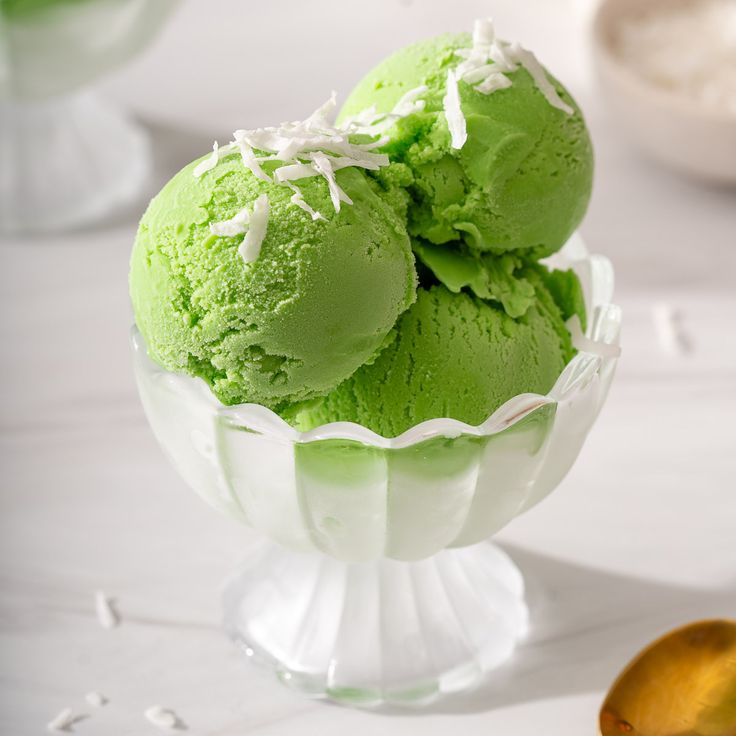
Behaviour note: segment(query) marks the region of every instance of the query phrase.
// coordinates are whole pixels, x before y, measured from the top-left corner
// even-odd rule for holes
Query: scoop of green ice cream
[[[193,176],[194,163],[181,170],[152,201],[141,222],[132,256],[130,288],[136,321],[153,359],[167,369],[203,378],[224,404],[251,402],[273,407],[329,392],[378,352],[390,336],[398,317],[414,302],[416,286],[414,261],[404,223],[396,210],[403,205],[357,168],[340,169],[335,178],[354,203],[334,212],[326,181],[319,176],[298,181],[306,203],[327,217],[316,221],[291,202],[291,189],[258,179],[244,167],[239,154],[231,154],[199,178]],[[211,234],[210,225],[228,220],[263,194],[268,195],[270,210],[266,234],[257,259],[248,264],[238,252],[243,236],[224,237]]]
[[[343,107],[340,117],[342,121],[374,105],[378,112],[387,112],[409,91],[425,84],[425,108],[400,120],[389,130],[390,140],[384,149],[394,161],[407,164],[415,177],[410,187],[409,233],[439,244],[463,238],[471,249],[496,253],[514,251],[540,258],[560,248],[581,221],[590,198],[593,166],[591,143],[581,113],[563,86],[547,75],[563,103],[572,107],[572,115],[550,104],[525,67],[505,74],[511,86],[485,94],[466,81],[458,81],[460,104],[467,126],[467,140],[460,149],[452,148],[448,124],[443,109],[448,73],[462,61],[455,52],[472,46],[469,34],[447,34],[406,47],[384,60],[357,85]]]
[[[453,293],[441,285],[419,289],[417,301],[399,320],[396,337],[371,364],[364,366],[324,398],[285,411],[283,416],[303,432],[327,422],[348,421],[359,423],[384,436],[393,437],[423,421],[439,417],[451,417],[473,425],[481,424],[500,406],[515,395],[526,392],[548,393],[575,351],[564,323],[565,313],[575,311],[573,291],[563,296],[565,304],[560,309],[546,283],[552,276],[542,267],[531,267],[523,275],[534,290],[536,297],[523,316],[515,320],[498,307],[467,292]]]
[[[519,258],[511,254],[495,255],[473,251],[462,245],[438,245],[418,240],[413,244],[414,252],[420,260],[432,273],[436,279],[454,293],[459,293],[463,288],[467,288],[478,297],[496,302],[511,317],[523,316],[535,300],[535,289],[519,272],[523,263]]]
[[[53,8],[78,5],[87,2],[91,2],[91,0],[0,0],[0,17],[5,16],[9,19],[20,19],[39,14],[45,11]]]

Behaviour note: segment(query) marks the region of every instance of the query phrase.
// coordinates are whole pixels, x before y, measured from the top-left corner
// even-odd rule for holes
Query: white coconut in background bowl
[[[660,160],[680,170],[711,181],[736,184],[736,0],[602,0],[595,15],[593,26],[593,45],[596,70],[604,93],[621,126],[640,147]]]

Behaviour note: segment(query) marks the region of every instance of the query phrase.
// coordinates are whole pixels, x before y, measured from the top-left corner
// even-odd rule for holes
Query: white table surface
[[[624,353],[610,399],[576,466],[554,495],[498,535],[526,575],[533,615],[531,636],[508,665],[472,694],[446,700],[421,713],[365,713],[305,700],[247,665],[218,628],[220,582],[246,554],[254,535],[205,508],[168,466],[145,423],[133,383],[128,345],[127,263],[141,204],[107,224],[64,235],[4,239],[0,244],[1,517],[0,558],[0,734],[18,736],[44,733],[45,723],[66,705],[91,716],[74,726],[79,735],[124,736],[158,732],[141,715],[154,702],[174,708],[195,735],[286,734],[512,734],[516,736],[592,735],[602,694],[630,655],[664,629],[699,617],[736,616],[736,191],[710,188],[679,178],[641,158],[622,137],[598,98],[582,41],[587,0],[519,0],[428,2],[376,0],[369,4],[304,0],[187,2],[146,54],[105,83],[108,96],[130,106],[151,131],[155,146],[157,184],[233,129],[304,116],[334,87],[344,94],[366,68],[396,46],[441,30],[468,28],[473,18],[493,11],[503,34],[527,42],[573,90],[587,114],[597,149],[596,190],[582,231],[592,249],[609,254],[617,267],[619,300],[625,310]],[[657,302],[678,308],[692,351],[673,355],[660,345],[651,314]],[[101,588],[117,599],[123,625],[106,631],[96,621],[92,595]],[[111,699],[102,710],[87,707],[82,695],[95,688]]]

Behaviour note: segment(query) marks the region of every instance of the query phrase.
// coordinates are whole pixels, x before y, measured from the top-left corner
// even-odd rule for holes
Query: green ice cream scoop
[[[87,2],[91,2],[91,0],[0,0],[0,16],[5,16],[9,19],[24,18],[35,15],[52,8],[77,5]]]
[[[203,378],[223,404],[251,402],[273,407],[327,393],[375,355],[391,336],[396,320],[415,300],[416,274],[409,239],[395,205],[377,184],[355,167],[336,172],[337,183],[352,200],[335,213],[326,181],[319,176],[298,181],[305,203],[326,216],[316,221],[291,201],[293,193],[288,187],[260,180],[244,167],[239,154],[230,154],[197,179],[192,173],[197,161],[180,171],[152,201],[141,221],[131,260],[130,291],[136,320],[152,358],[166,369]],[[238,251],[244,235],[229,237],[212,234],[210,226],[230,219],[265,193],[271,205],[266,233],[257,259],[248,264]]]
[[[541,267],[534,267],[524,276],[534,287],[537,297],[522,318],[512,319],[500,308],[465,291],[453,293],[441,285],[418,289],[418,300],[399,320],[396,339],[384,349],[375,361],[363,367],[324,398],[284,412],[284,417],[304,432],[326,422],[349,421],[361,424],[384,436],[394,437],[422,421],[440,417],[451,417],[475,426],[485,421],[495,409],[517,394],[528,392],[547,393],[575,352],[563,320],[568,312],[576,308],[572,302],[559,306],[545,284],[550,277]]]
[[[424,109],[401,119],[388,132],[390,139],[384,149],[394,161],[407,164],[412,173],[409,232],[438,245],[462,238],[472,249],[497,253],[512,251],[541,258],[560,248],[582,220],[590,197],[593,167],[591,142],[581,113],[563,86],[549,75],[545,75],[568,112],[551,104],[526,68],[517,63],[517,70],[503,74],[509,85],[486,94],[478,90],[476,84],[460,80],[457,84],[460,105],[467,129],[467,139],[460,149],[453,148],[443,103],[448,87],[448,73],[464,60],[455,53],[473,45],[469,34],[446,34],[402,49],[380,63],[356,86],[340,113],[343,121],[374,105],[378,112],[390,111],[401,97],[414,88],[426,86]]]

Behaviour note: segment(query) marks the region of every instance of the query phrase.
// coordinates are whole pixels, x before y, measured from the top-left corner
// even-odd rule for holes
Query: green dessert
[[[412,88],[424,87],[424,108],[396,122],[384,149],[393,160],[408,165],[413,175],[408,227],[411,234],[439,244],[462,239],[473,249],[498,253],[511,251],[538,256],[548,255],[560,248],[580,223],[589,201],[593,169],[591,144],[581,113],[564,87],[546,73],[529,51],[496,39],[489,21],[480,21],[472,38],[469,34],[446,34],[399,50],[367,74],[348,97],[338,119],[347,120],[372,107],[378,112],[388,111]]]
[[[335,97],[304,121],[235,133],[233,142],[181,170],[152,202],[142,220],[131,260],[131,294],[136,320],[152,359],[170,370],[203,378],[223,404],[260,403],[302,431],[335,421],[354,421],[385,436],[395,436],[424,420],[448,416],[477,426],[517,393],[547,393],[576,351],[566,322],[573,318],[586,325],[582,290],[574,272],[549,271],[538,259],[560,248],[581,219],[589,199],[592,159],[585,123],[570,97],[523,48],[496,40],[488,22],[478,22],[474,35],[443,36],[398,52],[366,77],[351,95],[337,124],[330,121]]]
[[[93,1],[91,0],[0,0],[0,16],[5,16],[9,19],[23,19],[37,15],[51,9],[59,7],[75,5]]]
[[[422,421],[438,417],[458,418],[472,425],[479,425],[490,416],[489,408],[496,408],[517,394],[529,392],[546,393],[575,353],[559,307],[539,281],[536,302],[520,319],[513,319],[502,310],[468,293],[454,294],[441,285],[418,289],[417,302],[399,319],[397,338],[385,348],[374,362],[362,367],[325,398],[285,415],[298,429],[307,430],[337,419],[361,424],[384,436],[396,436]]]
[[[231,150],[218,157],[217,164],[207,170],[207,160],[192,163],[177,174],[152,201],[142,219],[132,254],[130,289],[136,320],[152,359],[168,369],[204,378],[222,403],[260,403],[271,408],[327,392],[376,355],[390,336],[398,316],[415,300],[416,274],[408,236],[388,194],[357,167],[345,167],[334,174],[334,183],[351,203],[334,209],[329,181],[313,176],[299,181],[299,192],[269,179],[284,161],[267,161],[254,172],[245,167],[240,150]],[[269,203],[258,252],[247,256],[248,236],[253,233],[256,205],[261,197]]]

